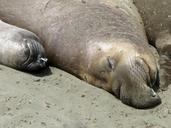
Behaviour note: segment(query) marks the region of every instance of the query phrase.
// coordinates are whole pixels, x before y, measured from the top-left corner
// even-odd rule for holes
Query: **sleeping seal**
[[[8,24],[2,21],[0,21],[0,64],[2,64],[16,69],[28,71],[38,70],[38,69],[46,67],[46,63],[47,59],[45,58],[45,54],[44,49],[40,43],[39,44],[40,41],[36,35],[31,32]]]
[[[160,97],[154,92],[153,87],[155,87],[158,79],[158,64],[150,47],[147,41],[142,22],[137,10],[130,0],[28,0],[19,0],[15,1],[11,0],[0,0],[0,18],[10,23],[29,30],[35,33],[45,42],[43,46],[44,46],[47,56],[51,65],[58,67],[80,78],[93,85],[104,89],[112,93],[119,98],[120,98],[123,103],[139,108],[146,108],[155,106],[161,103]]]

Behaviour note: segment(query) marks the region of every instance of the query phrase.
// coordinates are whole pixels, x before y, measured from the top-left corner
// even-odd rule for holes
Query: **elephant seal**
[[[29,30],[35,33],[45,42],[44,45],[45,50],[50,63],[54,66],[58,67],[80,78],[93,85],[104,89],[113,93],[124,103],[137,108],[146,108],[153,107],[161,103],[160,97],[154,92],[153,87],[158,85],[156,84],[158,73],[158,65],[153,53],[147,41],[142,22],[136,8],[131,1],[127,0],[48,0],[19,0],[15,1],[11,0],[0,0],[0,17],[7,22]]]
[[[28,71],[38,70],[38,69],[46,67],[46,63],[47,59],[45,58],[45,54],[43,46],[40,44],[40,40],[38,38],[35,34],[31,32],[6,23],[2,21],[0,21],[0,64],[2,64],[16,69]]]
[[[160,57],[160,87],[164,89],[166,89],[171,82],[171,1],[169,0],[134,0],[134,3],[137,7],[141,15],[144,22],[145,27],[148,37],[149,41],[156,47],[159,53]]]

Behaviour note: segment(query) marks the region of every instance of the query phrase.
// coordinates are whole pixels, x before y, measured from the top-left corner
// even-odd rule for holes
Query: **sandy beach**
[[[171,125],[171,86],[166,90],[159,93],[162,99],[162,104],[152,109],[143,110],[135,109],[124,104],[113,95],[101,89],[92,86],[65,72],[53,67],[51,67],[40,72],[35,74],[32,74],[19,71],[0,65],[0,128],[169,128]]]

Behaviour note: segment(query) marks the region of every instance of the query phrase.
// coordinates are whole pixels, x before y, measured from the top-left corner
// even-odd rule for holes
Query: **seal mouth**
[[[29,49],[28,55],[26,56],[28,56],[26,60],[22,65],[23,69],[30,71],[39,70],[48,66],[47,65],[48,60],[45,56],[45,52],[43,46],[37,41],[33,39],[25,39],[26,43],[25,47],[28,49]]]

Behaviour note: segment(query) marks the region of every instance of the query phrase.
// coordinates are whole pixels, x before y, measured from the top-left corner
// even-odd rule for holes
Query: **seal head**
[[[158,69],[151,74],[149,73],[151,72],[149,68],[150,68],[149,65],[144,62],[143,59],[139,58],[132,58],[128,59],[126,64],[125,67],[120,68],[120,73],[122,74],[120,90],[120,94],[119,96],[123,103],[128,104],[137,108],[148,108],[153,107],[161,103],[161,99],[160,98],[154,90],[155,86],[159,86],[155,84],[157,84],[158,77]]]
[[[97,54],[97,58],[93,57],[95,61],[90,65],[90,69],[86,75],[84,74],[82,78],[90,83],[91,83],[112,93],[124,103],[128,105],[132,106],[136,108],[149,108],[154,107],[161,103],[161,99],[160,98],[156,92],[159,86],[159,68],[157,59],[155,58],[153,53],[149,45],[144,46],[140,47],[132,44],[130,43],[123,43],[119,42],[120,44],[112,48],[105,51],[101,51],[101,53]]]
[[[27,38],[23,40],[24,42],[24,54],[26,57],[26,59],[22,62],[19,63],[21,64],[18,64],[20,68],[28,71],[38,70],[46,67],[47,65],[47,61],[48,61],[46,57],[45,58],[45,53],[44,49],[41,44],[37,41],[33,39]]]
[[[2,21],[0,21],[0,63],[13,68],[25,71],[29,71],[38,70],[42,68],[46,67],[47,60],[45,56],[45,52],[41,41],[34,33],[24,29],[17,27],[13,25],[8,24]]]
[[[119,60],[116,68],[113,74],[114,79],[112,87],[112,89],[115,95],[120,98],[122,102],[131,106],[133,106],[137,108],[148,108],[153,107],[161,103],[161,100],[157,93],[155,92],[156,90],[159,86],[159,68],[154,56],[153,55],[150,51],[150,49],[146,48],[146,53],[141,54],[139,51],[131,52],[129,50],[129,53],[122,55],[121,59]],[[111,66],[112,63],[109,62]]]

